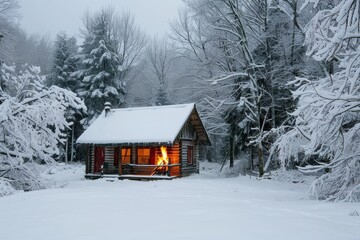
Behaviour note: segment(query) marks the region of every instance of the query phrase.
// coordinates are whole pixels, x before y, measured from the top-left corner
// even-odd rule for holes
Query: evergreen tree
[[[79,82],[73,75],[77,68],[78,62],[78,47],[76,43],[76,39],[73,37],[69,37],[64,33],[59,33],[56,38],[54,45],[54,51],[52,73],[47,80],[47,85],[54,85],[71,91],[76,92],[79,86]],[[83,129],[79,121],[83,118],[82,113],[84,113],[73,108],[68,108],[65,116],[68,122],[71,122],[71,129],[66,129],[63,133],[67,135],[65,145],[59,145],[60,152],[59,156],[59,160],[64,160],[66,163],[69,159],[73,160],[75,156],[74,145],[75,139],[80,135]]]
[[[170,104],[164,84],[161,84],[159,87],[156,98],[155,105],[159,106],[164,105],[168,105]]]
[[[109,102],[114,106],[121,106],[124,102],[123,94],[125,96],[125,83],[118,78],[120,67],[119,58],[114,49],[115,42],[111,37],[111,26],[112,12],[104,10],[102,10],[89,17],[86,27],[87,32],[81,55],[82,59],[81,69],[75,72],[74,76],[81,80],[80,86],[77,91],[78,95],[83,98],[88,109],[88,116],[85,120],[85,125],[89,124],[91,120],[97,117],[103,109],[105,102]]]
[[[59,87],[67,89],[75,92],[77,87],[77,81],[72,74],[76,71],[77,64],[77,60],[76,56],[78,51],[78,48],[76,43],[76,39],[73,37],[69,38],[65,33],[61,33],[57,35],[55,43],[55,47],[53,65],[53,73],[51,76],[50,84],[59,86]]]

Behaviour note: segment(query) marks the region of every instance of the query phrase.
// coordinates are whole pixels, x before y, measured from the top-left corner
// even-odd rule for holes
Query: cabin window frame
[[[137,165],[150,165],[151,159],[151,147],[141,146],[143,147],[136,147],[136,161],[135,161]],[[147,162],[145,163],[139,163],[139,150],[142,149],[148,149],[149,153]],[[145,156],[147,155],[142,155]]]
[[[120,153],[121,165],[131,164],[132,162],[132,147],[121,147],[120,149]],[[128,150],[129,152],[129,162],[124,163],[123,154],[122,155],[123,150]],[[126,154],[125,156],[127,156]]]
[[[194,147],[192,146],[187,146],[187,165],[190,166],[194,165]]]

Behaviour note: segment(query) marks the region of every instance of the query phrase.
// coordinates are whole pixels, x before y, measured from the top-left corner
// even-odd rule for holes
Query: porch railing
[[[159,165],[150,165],[130,164],[125,164],[127,165],[122,165],[122,175],[130,174],[133,175],[143,175],[152,176],[156,175],[167,176],[179,176],[180,174],[180,168],[181,164],[177,164]]]

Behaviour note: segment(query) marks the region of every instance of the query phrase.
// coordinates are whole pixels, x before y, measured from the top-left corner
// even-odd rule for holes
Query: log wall
[[[164,170],[163,172],[165,172],[165,170],[161,167],[156,167],[156,166],[152,165],[146,166],[136,165],[136,147],[132,147],[132,160],[130,166],[122,165],[121,173],[123,174],[146,175],[151,175],[157,168],[159,175],[162,171],[159,170]],[[180,156],[180,143],[176,143],[172,146],[167,146],[167,155],[169,159],[170,171],[170,176],[179,176],[181,175]],[[162,156],[161,148],[159,147],[153,147],[155,150],[155,165],[156,165],[157,161],[157,156]],[[172,166],[172,165],[176,165],[177,166]]]
[[[112,147],[105,147],[105,159],[104,166],[103,170],[104,174],[114,174],[118,173],[118,167],[116,166],[114,166],[114,147],[110,146]]]
[[[194,130],[193,126],[189,120],[184,124],[184,125],[181,131],[179,136],[181,140],[182,139],[188,139],[190,140],[195,139],[196,135],[195,131]]]
[[[181,148],[181,176],[187,176],[193,173],[197,173],[199,172],[198,163],[198,147],[195,143],[195,141],[186,140],[182,140],[180,144]],[[188,164],[187,160],[188,154],[188,147],[193,147],[193,160],[192,164]]]
[[[195,140],[187,140],[183,139],[176,143],[172,146],[167,146],[167,153],[169,160],[170,176],[187,176],[193,173],[197,173],[199,169],[198,167],[199,149],[196,144]],[[141,167],[134,166],[130,167],[122,166],[122,170],[120,173],[118,166],[114,166],[114,146],[106,146],[104,152],[105,150],[105,160],[103,168],[103,174],[123,174],[146,175],[151,175],[156,167],[154,166],[139,166]],[[94,173],[94,152],[95,146],[88,146],[87,157],[86,169],[86,173]],[[193,163],[188,165],[187,158],[187,152],[188,146],[193,147]],[[132,147],[132,157],[131,164],[135,164],[136,160],[136,147]],[[160,147],[155,147],[155,163],[158,156],[162,156]],[[131,172],[128,171],[131,169]],[[119,164],[121,163],[119,160]]]
[[[118,172],[118,170],[117,166],[114,166],[114,147],[106,147],[104,148],[105,160],[103,166],[103,173],[106,174],[113,174]],[[89,145],[87,150],[86,173],[95,173],[95,168],[94,170],[95,164],[95,146],[93,145]]]
[[[169,165],[175,164],[179,164],[180,162],[180,144],[178,143],[176,143],[172,146],[168,146],[167,149],[167,153],[169,160]],[[170,166],[170,176],[180,176],[181,174],[181,166]],[[157,161],[157,156],[162,156],[161,150],[160,147],[156,147],[155,154],[155,161]]]

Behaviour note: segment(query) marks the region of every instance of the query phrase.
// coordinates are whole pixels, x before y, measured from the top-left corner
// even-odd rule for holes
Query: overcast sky
[[[169,21],[177,17],[177,8],[181,5],[181,0],[20,0],[21,7],[20,12],[22,16],[21,23],[22,27],[30,33],[41,33],[39,34],[49,33],[53,39],[57,33],[61,31],[65,31],[70,35],[76,35],[78,38],[79,29],[82,24],[81,19],[83,14],[87,9],[92,10],[99,9],[104,6],[113,6],[117,11],[129,10],[135,18],[135,22],[146,32],[151,35],[163,36],[169,29]]]

